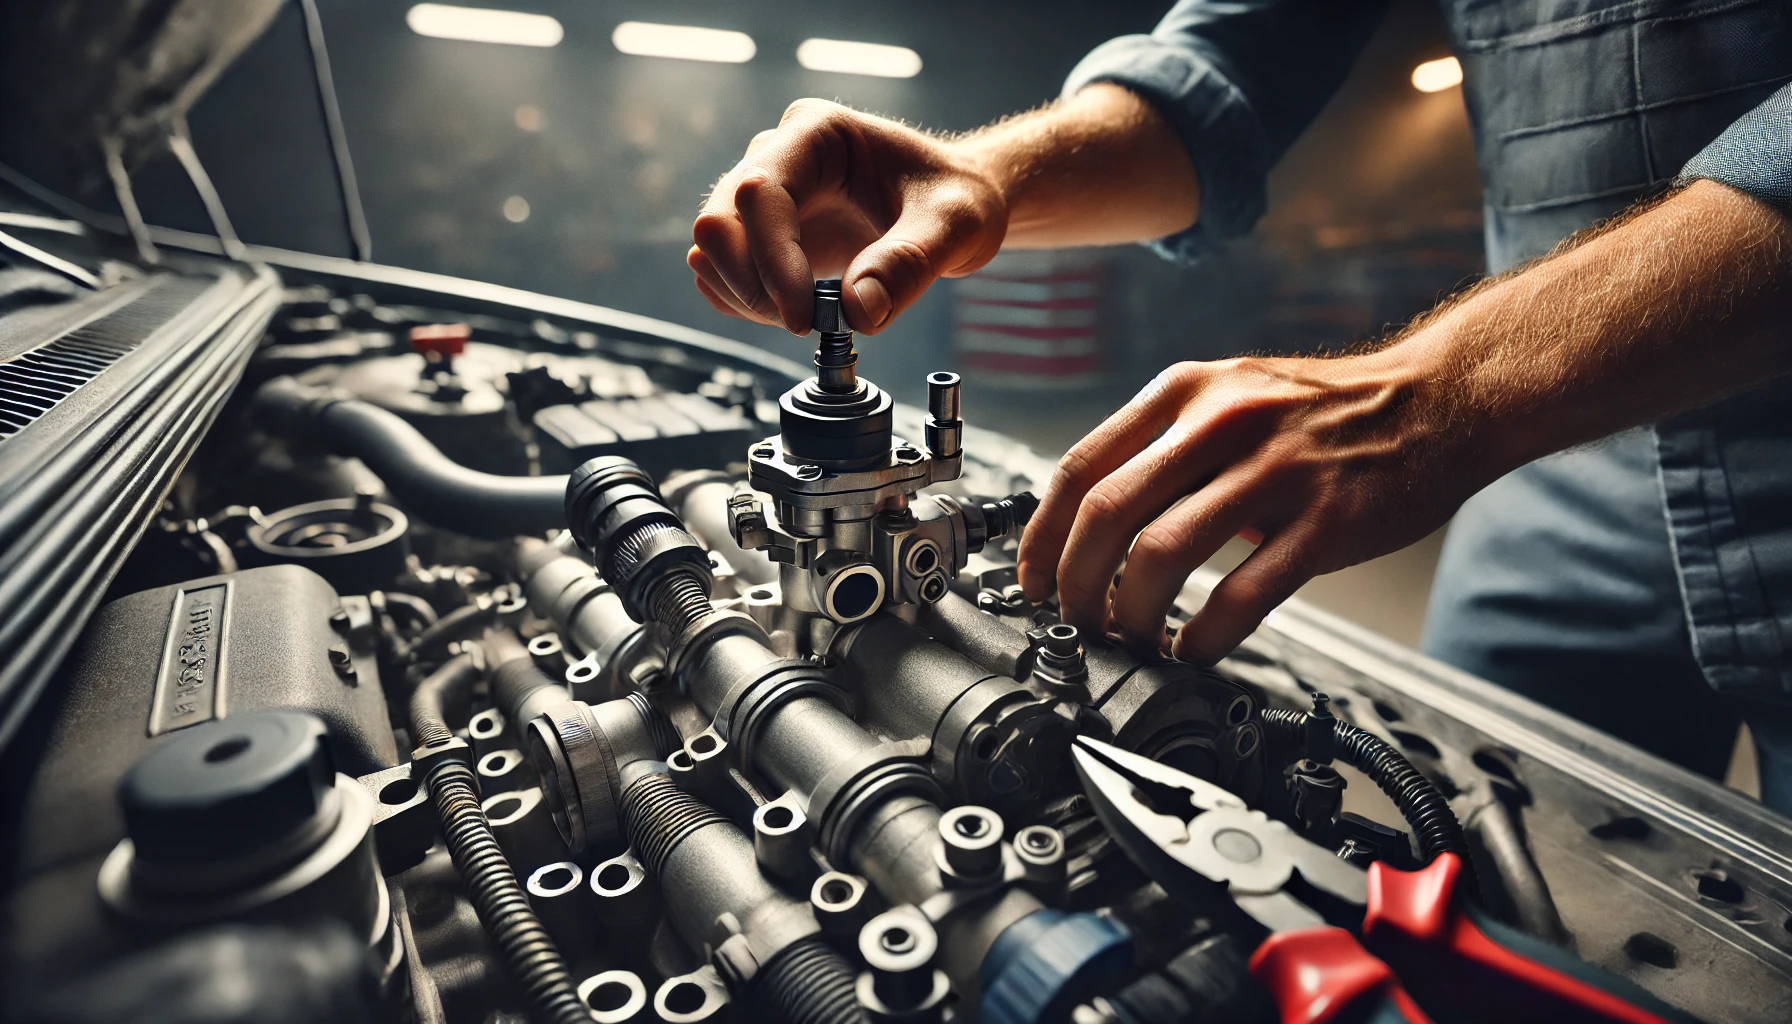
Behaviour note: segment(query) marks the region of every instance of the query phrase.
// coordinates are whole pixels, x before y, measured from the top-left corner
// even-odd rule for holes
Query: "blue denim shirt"
[[[1474,131],[1484,189],[1484,224],[1489,267],[1497,272],[1544,254],[1565,237],[1616,213],[1643,195],[1677,179],[1706,178],[1739,188],[1792,214],[1792,2],[1785,0],[1440,0],[1464,74],[1463,95]],[[1192,262],[1253,227],[1266,208],[1266,174],[1336,90],[1387,8],[1387,0],[1181,0],[1151,34],[1117,38],[1093,50],[1069,76],[1066,95],[1094,82],[1116,82],[1141,94],[1170,121],[1187,146],[1202,185],[1200,223],[1153,245],[1167,257]],[[1781,380],[1654,425],[1654,465],[1631,460],[1622,472],[1654,474],[1663,518],[1631,527],[1670,543],[1691,647],[1707,683],[1738,696],[1785,699],[1792,691],[1792,385]]]

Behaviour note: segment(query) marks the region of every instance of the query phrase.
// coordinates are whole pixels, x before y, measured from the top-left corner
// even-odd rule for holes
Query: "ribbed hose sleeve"
[[[812,936],[793,943],[774,956],[755,978],[753,997],[757,1019],[779,1020],[794,1024],[865,1024],[867,1019],[855,995],[853,969],[846,959],[823,939]]]
[[[1333,741],[1336,754],[1370,778],[1396,804],[1416,837],[1423,858],[1428,862],[1443,852],[1455,853],[1462,861],[1466,872],[1473,869],[1463,829],[1442,793],[1393,747],[1369,732],[1340,721],[1333,722]],[[1304,749],[1309,714],[1287,709],[1265,709],[1261,718],[1267,730],[1298,749]]]
[[[662,874],[667,859],[680,842],[693,833],[705,827],[730,824],[730,820],[694,797],[678,789],[666,773],[654,773],[639,777],[624,790],[620,803],[620,814],[631,846],[648,871],[657,876]]]
[[[473,771],[465,761],[448,759],[435,762],[423,779],[439,816],[445,842],[481,921],[497,947],[502,962],[525,999],[531,1019],[540,1024],[589,1024],[590,1014],[577,995],[569,970],[543,925],[530,908],[509,863],[498,844],[483,811]],[[454,739],[444,708],[450,699],[457,699],[481,675],[477,662],[469,653],[453,658],[418,685],[410,704],[411,725],[420,749]]]
[[[497,947],[504,966],[523,995],[532,1021],[542,1024],[590,1024],[591,1015],[578,996],[571,974],[545,927],[530,908],[522,890],[483,813],[471,767],[457,761],[440,762],[429,775],[428,787],[441,821],[445,842],[481,921]]]
[[[447,721],[446,708],[451,700],[458,701],[479,677],[480,671],[476,661],[471,654],[462,654],[446,662],[418,684],[411,697],[410,717],[415,743],[421,747],[452,738],[453,732]]]
[[[853,991],[854,973],[845,959],[822,939],[812,936],[780,949],[752,980],[749,1001],[758,1010],[754,1019],[784,1020],[790,1024],[864,1024],[865,1018]],[[667,774],[659,773],[639,777],[622,793],[621,814],[632,849],[651,873],[659,876],[677,846],[696,831],[713,826],[733,827],[731,821],[696,798],[678,789]]]

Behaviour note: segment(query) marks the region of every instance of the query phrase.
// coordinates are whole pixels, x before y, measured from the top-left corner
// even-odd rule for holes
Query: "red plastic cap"
[[[414,350],[425,354],[434,353],[446,356],[455,356],[463,353],[470,336],[470,326],[462,323],[426,325],[415,327],[410,331],[410,340]]]

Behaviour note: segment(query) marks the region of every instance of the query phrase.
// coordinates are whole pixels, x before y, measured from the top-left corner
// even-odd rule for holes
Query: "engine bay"
[[[1215,668],[1136,656],[1030,603],[1015,582],[1015,548],[1052,466],[1015,442],[979,429],[957,373],[928,374],[926,409],[906,407],[856,372],[854,345],[828,281],[817,286],[815,366],[802,369],[730,342],[621,314],[408,273],[196,263],[29,312],[43,337],[2,364],[85,381],[37,402],[0,447],[8,490],[6,628],[19,638],[5,676],[5,1015],[26,1020],[1078,1021],[1275,1020],[1328,1020],[1375,985],[1411,1019],[1507,1019],[1529,1006],[1497,959],[1444,958],[1389,907],[1411,881],[1438,919],[1603,996],[1609,1020],[1780,1020],[1792,1013],[1792,869],[1785,821],[1716,786],[1296,603]],[[92,438],[110,408],[132,412],[135,431]],[[1370,984],[1352,970],[1379,957],[1408,967]],[[1350,947],[1305,953],[1295,937],[1320,931]],[[1178,607],[1198,609],[1207,579],[1197,574]]]

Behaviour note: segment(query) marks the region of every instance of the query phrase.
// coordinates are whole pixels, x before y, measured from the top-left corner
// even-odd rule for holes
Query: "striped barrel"
[[[978,273],[957,282],[955,294],[955,344],[958,366],[981,385],[1022,389],[1066,389],[1090,386],[1100,381],[1102,366],[1098,309],[1102,266],[1098,252],[1089,250],[1005,251]]]

